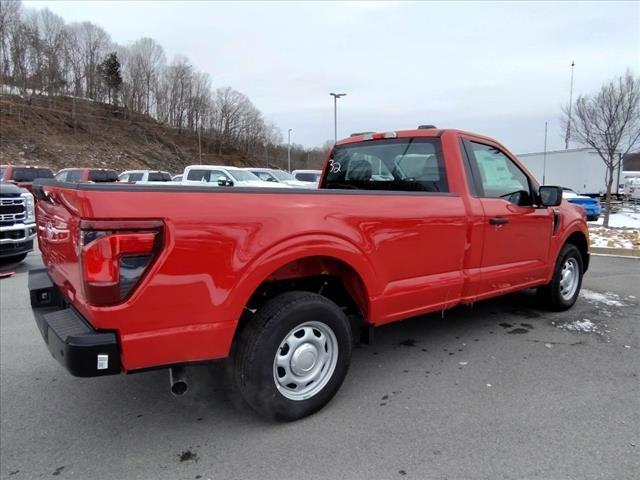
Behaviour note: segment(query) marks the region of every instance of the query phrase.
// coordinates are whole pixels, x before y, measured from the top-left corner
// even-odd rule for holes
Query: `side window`
[[[488,198],[503,198],[519,205],[530,205],[532,201],[529,180],[525,173],[505,154],[495,147],[474,142],[469,142],[472,166],[477,182],[481,188],[480,196]]]
[[[210,170],[204,169],[190,169],[187,175],[186,180],[193,181],[203,181],[208,182],[210,177]]]
[[[69,173],[68,171],[64,171],[57,174],[56,173],[55,179],[56,181],[65,182],[67,178],[68,173]]]
[[[224,177],[227,181],[231,181],[231,180],[228,175],[224,172],[219,170],[211,170],[210,172],[210,176],[209,181],[212,182],[217,183],[219,177]]]
[[[130,173],[129,176],[128,180],[129,182],[133,182],[142,181],[144,173],[140,172],[136,173]]]
[[[67,172],[66,181],[69,182],[82,182],[82,170],[71,170]]]

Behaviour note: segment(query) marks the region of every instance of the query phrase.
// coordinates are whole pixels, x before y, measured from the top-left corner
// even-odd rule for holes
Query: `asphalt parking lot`
[[[189,371],[192,386],[186,395],[176,399],[169,394],[167,371],[89,379],[73,378],[51,358],[32,318],[26,287],[28,269],[40,265],[38,255],[31,254],[12,277],[0,281],[0,377],[1,441],[0,474],[3,479],[67,478],[96,479],[330,479],[334,478],[499,479],[640,479],[640,260],[595,256],[582,288],[588,290],[571,311],[551,314],[537,308],[535,294],[527,292],[436,315],[418,318],[376,330],[375,344],[356,348],[347,380],[334,400],[317,415],[289,424],[272,424],[234,408],[223,393],[219,368],[192,367]],[[595,325],[595,333],[570,331],[566,325],[587,319]]]

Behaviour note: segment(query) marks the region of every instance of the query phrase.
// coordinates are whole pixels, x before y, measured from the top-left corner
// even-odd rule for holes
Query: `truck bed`
[[[127,371],[176,362],[204,360],[226,356],[237,323],[248,300],[259,285],[283,268],[295,271],[298,259],[316,257],[320,266],[327,259],[351,267],[366,286],[366,297],[362,301],[367,310],[367,322],[377,325],[457,304],[465,295],[465,270],[479,260],[466,254],[471,222],[461,197],[455,193],[407,192],[377,192],[354,190],[261,189],[102,184],[75,184],[41,181],[36,185],[38,231],[41,251],[49,275],[68,300],[96,329],[116,332],[121,340],[123,366]],[[81,221],[159,221],[162,226],[162,249],[132,294],[121,304],[97,307],[88,303],[83,286],[79,242]]]

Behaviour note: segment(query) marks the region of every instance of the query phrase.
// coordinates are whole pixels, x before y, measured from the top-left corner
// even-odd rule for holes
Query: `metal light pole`
[[[330,95],[334,97],[334,143],[337,143],[337,99],[347,95],[345,94],[347,93],[330,93]]]
[[[288,163],[288,171],[291,172],[291,154],[290,156],[291,150],[291,136],[292,128],[288,129],[288,149],[287,153]]]
[[[545,129],[544,144],[543,165],[543,172],[542,185],[546,185],[546,166],[547,146],[547,132],[548,122],[545,122]]]
[[[570,137],[571,129],[572,105],[573,90],[574,68],[576,62],[572,61],[571,68],[571,73],[570,94],[569,107],[568,112],[567,127],[565,139],[565,150],[567,150],[569,146]]]

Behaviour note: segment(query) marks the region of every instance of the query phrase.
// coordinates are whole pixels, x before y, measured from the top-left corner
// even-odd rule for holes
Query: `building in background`
[[[578,148],[566,150],[550,151],[546,152],[546,161],[544,152],[520,154],[516,156],[521,162],[534,176],[540,184],[561,186],[570,188],[580,194],[592,196],[604,195],[606,191],[606,165],[592,148]],[[618,168],[615,173],[612,191],[616,194],[618,182],[618,177],[623,181]]]

